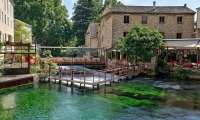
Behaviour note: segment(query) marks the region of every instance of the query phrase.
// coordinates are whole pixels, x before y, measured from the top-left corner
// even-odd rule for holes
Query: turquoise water
[[[90,92],[89,93],[68,87],[63,86],[60,88],[56,85],[49,86],[44,84],[39,86],[39,88],[29,88],[18,90],[14,92],[11,92],[0,95],[0,120],[176,120],[200,120],[200,112],[198,111],[179,108],[174,107],[170,107],[164,106],[156,108],[143,108],[137,107],[125,108],[121,108],[117,105],[112,104],[109,100],[106,99],[101,95]]]

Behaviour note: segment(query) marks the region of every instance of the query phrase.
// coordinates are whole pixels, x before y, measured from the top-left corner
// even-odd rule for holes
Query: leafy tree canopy
[[[31,43],[32,41],[32,37],[31,28],[25,23],[21,21],[17,20],[15,20],[15,42],[16,42]]]
[[[110,5],[122,5],[122,3],[118,0],[105,0],[104,7],[105,8]]]
[[[71,25],[68,19],[68,15],[67,10],[62,4],[62,0],[14,0],[15,4],[15,16],[16,18],[25,22],[33,26],[33,35],[37,42],[44,45],[61,45],[70,39],[71,31]]]
[[[124,53],[128,55],[130,59],[137,58],[135,57],[139,58],[144,61],[148,61],[153,57],[156,55],[157,49],[161,47],[162,46],[164,42],[163,41],[163,37],[159,32],[148,28],[143,26],[135,26],[131,31],[126,37],[120,39],[117,44],[119,49]]]
[[[89,23],[93,21],[99,13],[98,12],[99,9],[97,8],[97,4],[101,5],[100,4],[100,3],[94,0],[78,0],[76,4],[75,5],[74,11],[74,15],[72,19],[73,21],[73,27],[74,33],[79,41],[78,40],[78,45],[83,45],[85,42],[85,34],[87,30]]]
[[[74,11],[74,15],[72,19],[73,21],[73,27],[74,33],[77,38],[78,41],[77,42],[78,45],[83,45],[85,42],[85,34],[87,30],[89,23],[91,23],[93,21],[99,21],[101,16],[101,12],[109,5],[119,5],[123,4],[117,0],[78,0],[76,4],[75,3]]]

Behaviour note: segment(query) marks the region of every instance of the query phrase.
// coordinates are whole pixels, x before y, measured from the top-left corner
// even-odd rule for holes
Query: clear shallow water
[[[119,106],[113,104],[108,100],[101,96],[97,94],[80,92],[75,89],[64,87],[60,88],[55,85],[50,86],[46,85],[41,85],[40,88],[35,89],[31,88],[17,91],[0,95],[1,108],[0,109],[0,120],[7,120],[200,120],[200,111],[189,110],[180,108],[163,106],[158,108],[146,108],[134,107],[123,109],[119,109]],[[33,94],[33,97],[28,96],[29,94]]]

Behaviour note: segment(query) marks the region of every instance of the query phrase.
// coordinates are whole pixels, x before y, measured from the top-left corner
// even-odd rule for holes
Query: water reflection
[[[6,95],[2,97],[1,98],[2,109],[7,110],[12,109],[16,107],[16,93],[12,93],[7,95]]]
[[[3,113],[1,109],[0,111],[0,120],[4,120],[1,115],[6,116],[8,115],[8,112],[11,108],[10,116],[15,116],[11,120],[200,120],[200,111],[192,109],[195,108],[194,104],[199,104],[199,92],[183,91],[177,92],[173,91],[174,95],[169,98],[167,98],[164,104],[161,104],[161,106],[156,108],[150,108],[132,107],[124,109],[118,109],[117,105],[106,99],[100,95],[91,93],[80,91],[80,89],[72,87],[67,87],[63,85],[47,84],[42,84],[37,88],[33,89],[31,88],[23,90],[5,94],[0,97],[1,103],[0,107],[4,108],[3,109]],[[177,100],[179,96],[183,96],[181,98]],[[187,105],[189,107],[183,107]],[[106,91],[110,89],[106,89]]]

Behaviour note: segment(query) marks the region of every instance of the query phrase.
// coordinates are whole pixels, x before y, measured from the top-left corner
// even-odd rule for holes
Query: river
[[[61,120],[176,120],[200,120],[200,111],[198,110],[184,108],[165,105],[159,107],[153,108],[134,107],[126,108],[120,108],[116,105],[112,104],[109,100],[101,96],[103,95],[96,94],[92,92],[87,92],[81,91],[77,89],[63,86],[61,88],[57,85],[42,84],[37,88],[31,88],[33,87],[18,90],[11,92],[5,93],[0,96],[1,103],[0,116],[1,120]]]

